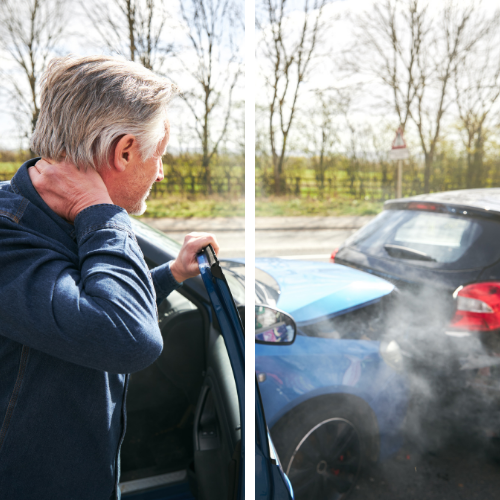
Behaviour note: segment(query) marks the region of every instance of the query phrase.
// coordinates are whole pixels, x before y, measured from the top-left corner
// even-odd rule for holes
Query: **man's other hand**
[[[170,265],[170,269],[177,282],[181,282],[189,278],[196,276],[200,273],[197,259],[197,255],[202,249],[211,244],[216,254],[219,252],[219,246],[214,235],[207,233],[197,232],[193,232],[185,236],[184,241],[178,256]]]
[[[106,187],[100,175],[93,168],[80,169],[68,162],[52,163],[43,159],[28,169],[29,175],[33,185],[38,193],[44,201],[56,214],[70,222],[74,221],[79,212],[90,206],[100,204],[113,204]]]

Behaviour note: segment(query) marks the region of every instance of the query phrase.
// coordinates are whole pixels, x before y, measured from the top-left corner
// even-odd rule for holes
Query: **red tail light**
[[[333,264],[335,259],[337,252],[338,254],[339,249],[340,248],[336,248],[336,250],[335,248],[331,254],[330,259],[331,264],[332,262]]]
[[[477,283],[458,288],[453,295],[457,301],[457,309],[454,317],[451,322],[450,327],[453,330],[468,331],[488,331],[500,329],[500,282],[489,282],[485,283]]]
[[[436,205],[427,203],[425,203],[412,202],[408,204],[407,208],[411,210],[425,210],[436,211],[437,209]]]

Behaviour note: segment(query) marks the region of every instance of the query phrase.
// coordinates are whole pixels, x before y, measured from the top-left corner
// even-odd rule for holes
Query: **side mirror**
[[[260,344],[277,345],[289,345],[294,342],[297,330],[295,322],[291,316],[283,312],[264,305],[255,305],[255,342]]]

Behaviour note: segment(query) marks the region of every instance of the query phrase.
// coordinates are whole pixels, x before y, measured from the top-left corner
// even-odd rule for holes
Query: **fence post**
[[[301,177],[299,176],[297,177],[295,177],[295,194],[296,196],[300,196],[300,187]]]

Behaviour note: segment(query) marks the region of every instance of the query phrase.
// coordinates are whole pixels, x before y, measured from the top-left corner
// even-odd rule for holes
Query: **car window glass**
[[[346,246],[356,245],[366,240],[374,235],[377,236],[387,222],[387,220],[391,218],[393,214],[389,211],[385,210],[379,214],[369,223],[356,232],[347,239],[345,243]]]
[[[161,247],[165,249],[172,255],[177,256],[179,252],[182,245],[175,240],[167,236],[162,232],[151,227],[133,218],[130,218],[134,232],[139,236],[143,237],[145,240],[150,241],[157,244]]]
[[[278,282],[270,275],[261,269],[255,268],[255,285],[256,301],[263,304],[273,305],[275,306],[280,296],[280,288]]]
[[[245,267],[243,263],[228,261],[219,261],[221,268],[222,268],[231,293],[237,305],[244,304],[245,298]]]
[[[245,299],[244,282],[244,277],[242,282],[241,278],[237,277],[231,272],[225,271],[224,275],[228,284],[230,291],[234,299],[237,304],[244,304]]]
[[[279,285],[275,279],[267,273],[260,269],[255,268],[255,286],[256,302],[275,306],[280,295],[280,289]],[[230,261],[220,261],[220,264],[224,271],[231,292],[235,300],[239,304],[244,304],[245,265],[241,263]]]
[[[434,267],[453,270],[481,268],[492,264],[500,258],[500,247],[494,243],[494,236],[500,231],[500,225],[498,221],[480,218],[464,217],[456,215],[415,210],[385,210],[380,215],[346,241],[345,246],[351,246],[366,254],[409,264],[413,266]],[[423,253],[431,258],[427,261],[392,256],[384,245],[394,245]]]
[[[460,258],[481,233],[481,226],[473,220],[455,217],[444,214],[417,212],[408,220],[400,225],[395,232],[392,242],[413,249],[423,252],[436,261],[443,263],[454,262]]]

